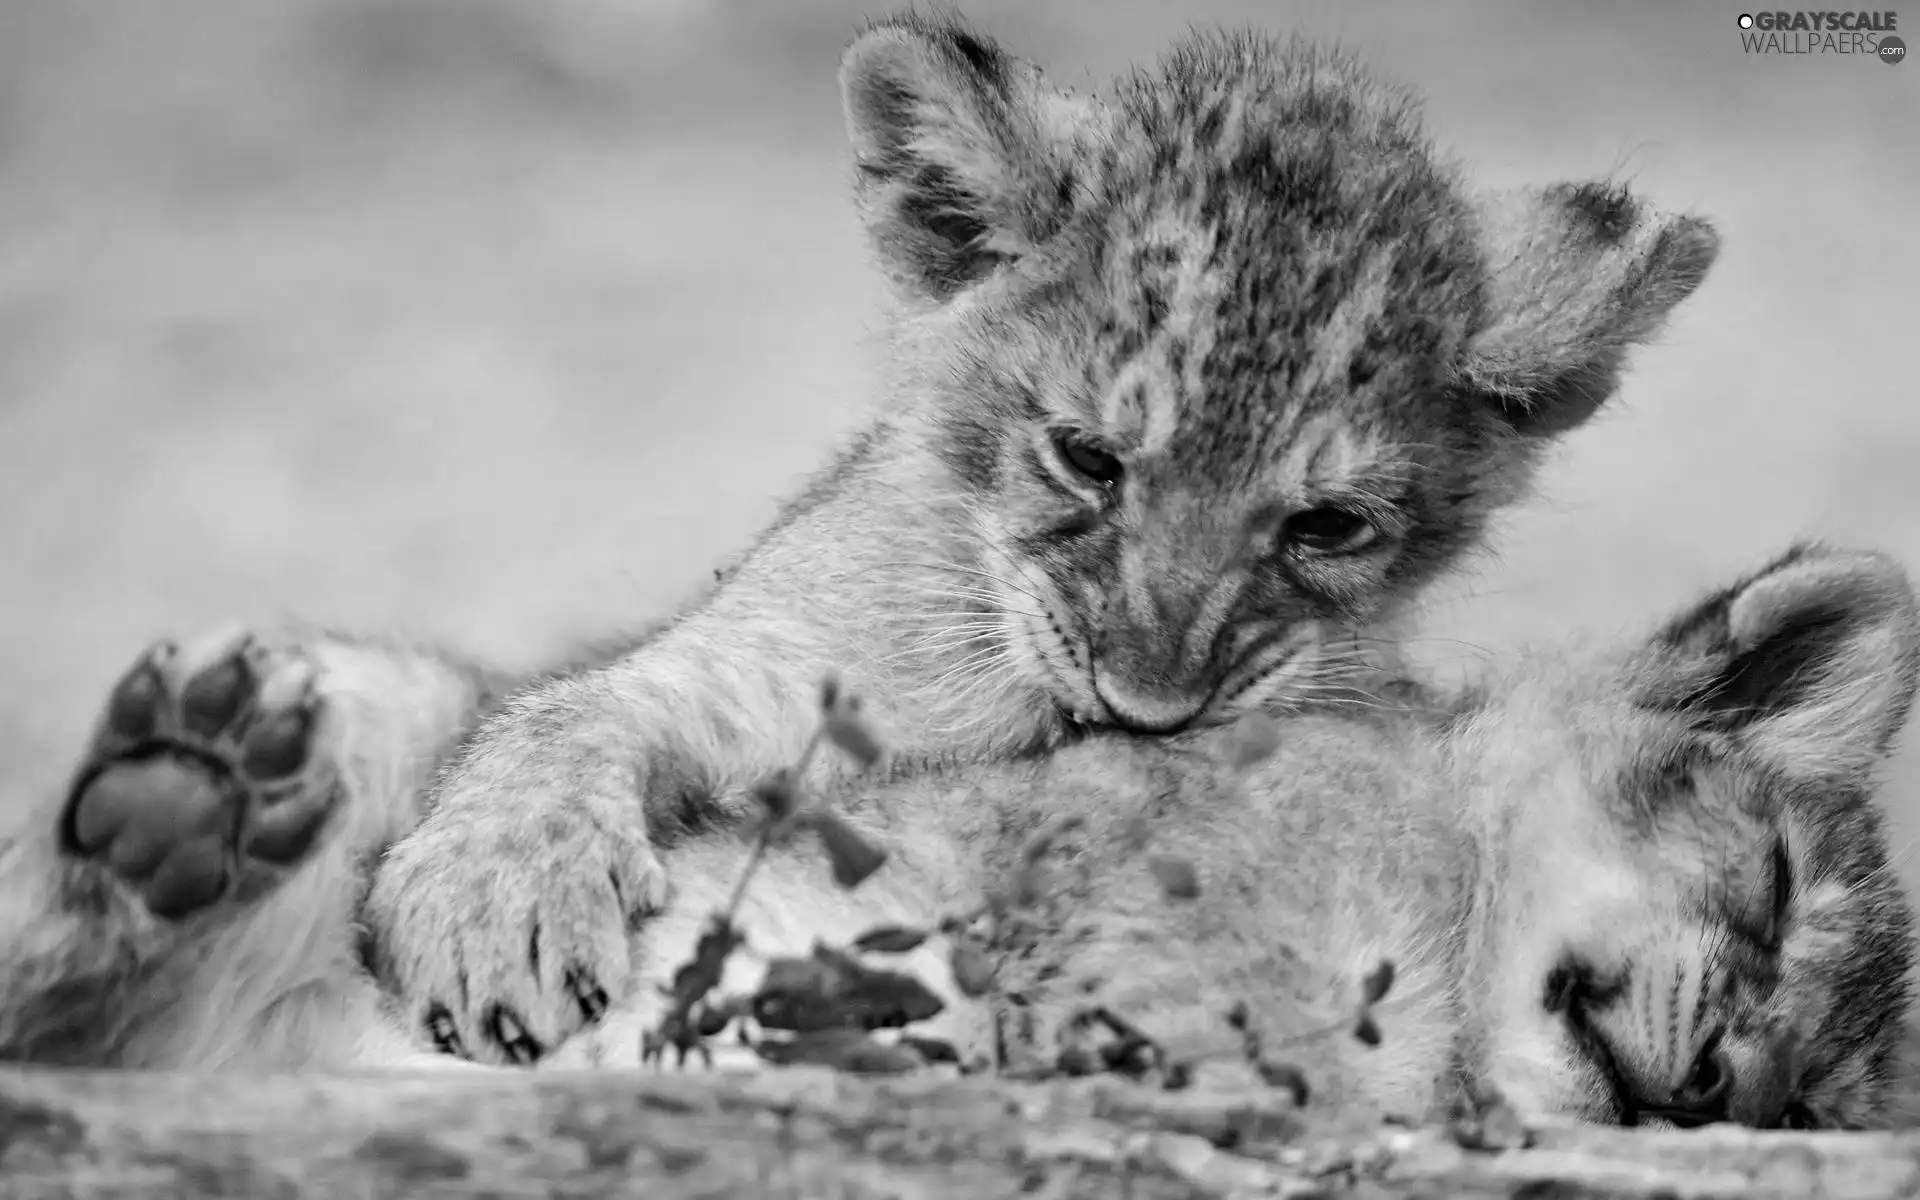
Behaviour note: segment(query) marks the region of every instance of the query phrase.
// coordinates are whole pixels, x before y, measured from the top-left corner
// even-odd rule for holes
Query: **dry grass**
[[[386,0],[12,0],[0,9],[0,552],[10,633],[0,640],[0,794],[17,798],[58,772],[118,664],[156,633],[297,611],[348,624],[416,628],[526,663],[573,635],[658,612],[755,525],[861,409],[870,285],[843,189],[833,65],[857,6],[781,0]],[[1489,563],[1433,613],[1435,656],[1640,622],[1807,531],[1891,550],[1920,565],[1920,418],[1903,358],[1919,309],[1920,247],[1904,218],[1920,203],[1920,158],[1900,151],[1920,118],[1920,69],[1833,58],[1745,58],[1723,5],[1317,3],[996,0],[962,7],[1076,84],[1151,52],[1190,21],[1256,21],[1338,34],[1431,96],[1434,128],[1490,181],[1621,171],[1661,200],[1713,214],[1727,236],[1718,273],[1641,365],[1618,412],[1576,440]],[[1893,792],[1903,848],[1920,835],[1920,746],[1902,756]]]

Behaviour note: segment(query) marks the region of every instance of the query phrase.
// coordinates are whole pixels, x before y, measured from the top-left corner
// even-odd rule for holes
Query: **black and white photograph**
[[[1754,11],[1737,0],[957,0],[0,0],[0,1197],[1658,1197],[1883,1200],[1920,1194],[1920,742],[1907,728],[1920,680],[1920,63],[1920,11]]]

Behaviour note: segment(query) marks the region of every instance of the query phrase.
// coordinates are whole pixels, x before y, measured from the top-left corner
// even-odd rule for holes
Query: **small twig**
[[[755,839],[722,915],[730,924],[743,901],[745,892],[773,839],[775,831],[786,815],[769,811],[762,813]],[[805,775],[826,737],[825,726],[815,727],[795,765],[784,772],[787,784],[797,792]]]
[[[791,769],[791,777],[797,787],[799,786],[811,764],[819,748],[826,738],[826,728],[824,724],[816,726],[795,765]]]
[[[683,1063],[689,1048],[709,1057],[703,1040],[711,1034],[704,1027],[710,1016],[724,1024],[734,1013],[731,1005],[706,1006],[696,1021],[695,1010],[718,984],[727,958],[747,943],[734,923],[750,884],[769,849],[800,829],[811,829],[820,837],[841,887],[856,887],[885,863],[887,855],[825,807],[806,805],[802,781],[823,744],[830,742],[870,769],[884,754],[884,748],[860,716],[858,697],[842,694],[837,679],[830,677],[821,684],[821,718],[794,765],[774,772],[754,786],[753,793],[762,810],[749,850],[723,911],[716,912],[691,961],[676,973],[670,1009],[643,1040],[643,1060],[662,1056],[666,1045],[675,1046]],[[781,960],[768,962],[770,973]]]
[[[733,922],[748,886],[770,843],[773,819],[763,818],[747,859],[742,868],[721,919],[729,924]]]

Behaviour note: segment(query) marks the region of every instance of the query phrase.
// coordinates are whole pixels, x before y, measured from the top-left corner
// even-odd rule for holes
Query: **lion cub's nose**
[[[1173,693],[1163,696],[1150,695],[1115,685],[1108,677],[1096,681],[1096,692],[1106,708],[1114,725],[1129,732],[1141,734],[1164,735],[1179,732],[1193,722],[1206,708],[1209,697],[1204,694],[1196,698]]]
[[[1624,1110],[1630,1114],[1629,1125],[1660,1120],[1685,1129],[1731,1120],[1730,1103],[1734,1080],[1734,1066],[1721,1043],[1722,1035],[1717,1031],[1706,1040],[1690,1068],[1687,1078],[1677,1087],[1663,1092],[1653,1088],[1629,1087],[1631,1094],[1622,1097]]]

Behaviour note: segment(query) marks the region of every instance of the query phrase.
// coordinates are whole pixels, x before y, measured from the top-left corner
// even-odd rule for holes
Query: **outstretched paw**
[[[295,653],[266,647],[249,634],[218,637],[185,647],[164,641],[150,648],[114,687],[81,762],[61,817],[60,838],[66,853],[103,863],[162,918],[176,919],[199,913],[227,898],[258,893],[308,856],[336,806],[339,790],[332,761],[315,750],[324,716],[312,666]]]

